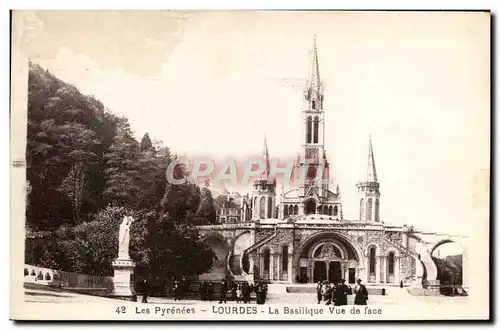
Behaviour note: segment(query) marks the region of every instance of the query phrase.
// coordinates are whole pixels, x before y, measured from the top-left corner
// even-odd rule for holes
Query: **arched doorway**
[[[345,234],[334,232],[322,232],[310,236],[300,246],[298,252],[294,257],[294,263],[296,271],[294,274],[295,281],[312,283],[322,280],[327,280],[332,282],[344,279],[349,283],[354,284],[356,279],[360,277],[364,279],[365,273],[364,264],[364,257],[361,248]]]
[[[311,199],[306,202],[305,212],[306,216],[308,214],[314,214],[316,210],[316,204],[315,200]]]
[[[341,272],[341,264],[343,260],[343,256],[341,248],[335,244],[330,242],[326,242],[317,246],[314,250],[312,254],[313,270],[313,282],[323,281],[326,280],[332,283],[337,282],[344,277]]]

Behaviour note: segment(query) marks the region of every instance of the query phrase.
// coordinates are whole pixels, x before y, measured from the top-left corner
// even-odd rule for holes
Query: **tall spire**
[[[313,43],[312,55],[311,62],[312,60],[311,66],[310,81],[309,83],[311,88],[314,89],[319,90],[321,81],[320,82],[319,66],[319,62],[317,50],[316,36],[314,36]]]
[[[322,94],[321,87],[321,82],[319,70],[319,64],[318,53],[317,49],[316,36],[314,35],[313,43],[313,47],[310,53],[310,67],[309,78],[307,83],[307,87],[305,93],[305,98],[309,101],[314,98],[320,98]]]
[[[370,134],[369,143],[368,166],[367,169],[367,182],[378,182],[377,174],[376,169],[374,157],[373,147],[372,146],[371,136]]]
[[[266,134],[264,134],[264,140],[263,155],[265,158],[265,168],[264,175],[266,180],[268,180],[269,179],[270,169],[269,152],[268,154],[267,139]]]

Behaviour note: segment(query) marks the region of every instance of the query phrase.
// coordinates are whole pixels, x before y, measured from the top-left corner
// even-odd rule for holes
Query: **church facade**
[[[369,284],[395,285],[421,283],[425,264],[432,261],[427,249],[419,250],[421,239],[413,227],[385,225],[380,216],[381,194],[376,168],[371,138],[369,142],[367,171],[366,176],[357,186],[359,205],[359,213],[357,219],[345,219],[342,210],[342,198],[339,185],[330,188],[329,165],[324,143],[325,127],[323,86],[320,77],[319,63],[316,44],[313,45],[310,74],[304,93],[303,122],[303,143],[293,171],[294,175],[304,174],[294,188],[276,195],[276,181],[268,170],[254,183],[252,193],[241,198],[239,208],[239,221],[223,222],[219,224],[200,227],[202,238],[216,253],[217,259],[209,273],[201,275],[200,279],[218,280],[224,277],[236,280],[313,283],[322,280],[336,281],[342,279],[353,284],[359,278]]]

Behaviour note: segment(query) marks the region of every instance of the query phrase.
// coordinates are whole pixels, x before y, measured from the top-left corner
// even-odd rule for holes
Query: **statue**
[[[133,218],[129,216],[125,216],[123,219],[122,223],[120,224],[119,233],[119,238],[118,243],[119,249],[118,254],[118,258],[123,259],[129,259],[129,253],[130,231],[130,227],[132,223],[134,220]]]
[[[136,294],[132,283],[131,282],[131,278],[134,273],[135,265],[134,261],[130,259],[129,253],[130,231],[130,227],[134,219],[129,216],[125,216],[119,228],[118,243],[118,257],[112,264],[114,269],[113,282],[113,291],[112,296],[128,300],[136,301]]]

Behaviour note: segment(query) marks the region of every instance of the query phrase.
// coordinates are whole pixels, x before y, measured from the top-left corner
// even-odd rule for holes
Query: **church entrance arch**
[[[309,283],[327,280],[330,282],[336,282],[344,279],[349,283],[354,284],[356,278],[364,276],[364,262],[360,247],[347,236],[337,232],[323,232],[312,236],[305,240],[299,249],[299,253],[295,261],[298,276],[296,280]]]

